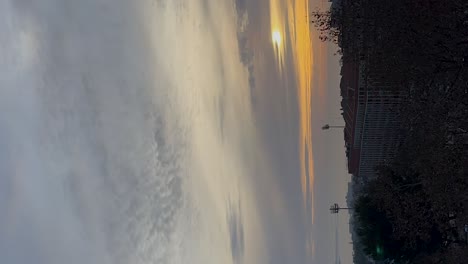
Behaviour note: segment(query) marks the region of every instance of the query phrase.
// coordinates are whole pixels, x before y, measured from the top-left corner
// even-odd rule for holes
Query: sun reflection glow
[[[278,73],[282,76],[284,72],[285,64],[285,59],[284,57],[287,44],[286,28],[286,23],[287,19],[286,15],[284,11],[287,7],[287,3],[283,0],[270,0],[270,26],[273,50],[276,62],[277,69]]]
[[[281,37],[281,33],[278,31],[273,31],[272,36],[272,40],[275,45],[280,46],[281,44],[282,39]]]

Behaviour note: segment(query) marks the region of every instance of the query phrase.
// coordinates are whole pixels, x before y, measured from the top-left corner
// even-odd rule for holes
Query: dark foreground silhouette
[[[312,15],[312,21],[320,32],[322,40],[338,43],[342,65],[354,63],[361,69],[359,78],[370,78],[384,90],[392,90],[405,98],[394,110],[399,112],[398,129],[399,140],[396,153],[391,160],[382,160],[373,177],[363,178],[353,174],[352,194],[354,198],[349,201],[355,208],[352,221],[356,263],[365,263],[369,257],[382,262],[409,263],[468,263],[468,250],[465,226],[468,222],[468,0],[342,0],[333,4],[329,12],[316,11]]]

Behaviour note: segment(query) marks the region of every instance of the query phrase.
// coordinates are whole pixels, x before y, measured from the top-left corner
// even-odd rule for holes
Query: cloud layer
[[[0,45],[0,147],[0,259],[5,263],[221,263],[258,261],[262,254],[246,248],[247,235],[253,243],[262,243],[254,202],[247,179],[251,172],[242,155],[246,147],[255,148],[255,130],[251,113],[248,71],[241,62],[237,42],[238,21],[234,4],[228,1],[65,1],[55,0],[1,2]],[[240,205],[250,215],[240,214]]]

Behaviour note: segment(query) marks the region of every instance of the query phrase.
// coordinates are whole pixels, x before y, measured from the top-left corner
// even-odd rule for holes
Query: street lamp
[[[330,206],[330,211],[332,214],[336,214],[340,212],[339,211],[343,209],[348,210],[352,210],[352,208],[346,207],[341,207],[336,203],[334,203],[334,204]]]
[[[332,126],[328,124],[325,124],[322,128],[322,130],[329,130],[331,128],[342,128],[346,127],[344,125],[336,126],[334,125]]]

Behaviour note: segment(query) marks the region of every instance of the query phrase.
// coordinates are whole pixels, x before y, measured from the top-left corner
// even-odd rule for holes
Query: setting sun
[[[272,35],[272,39],[273,43],[279,46],[281,43],[281,33],[278,31],[273,31]]]

